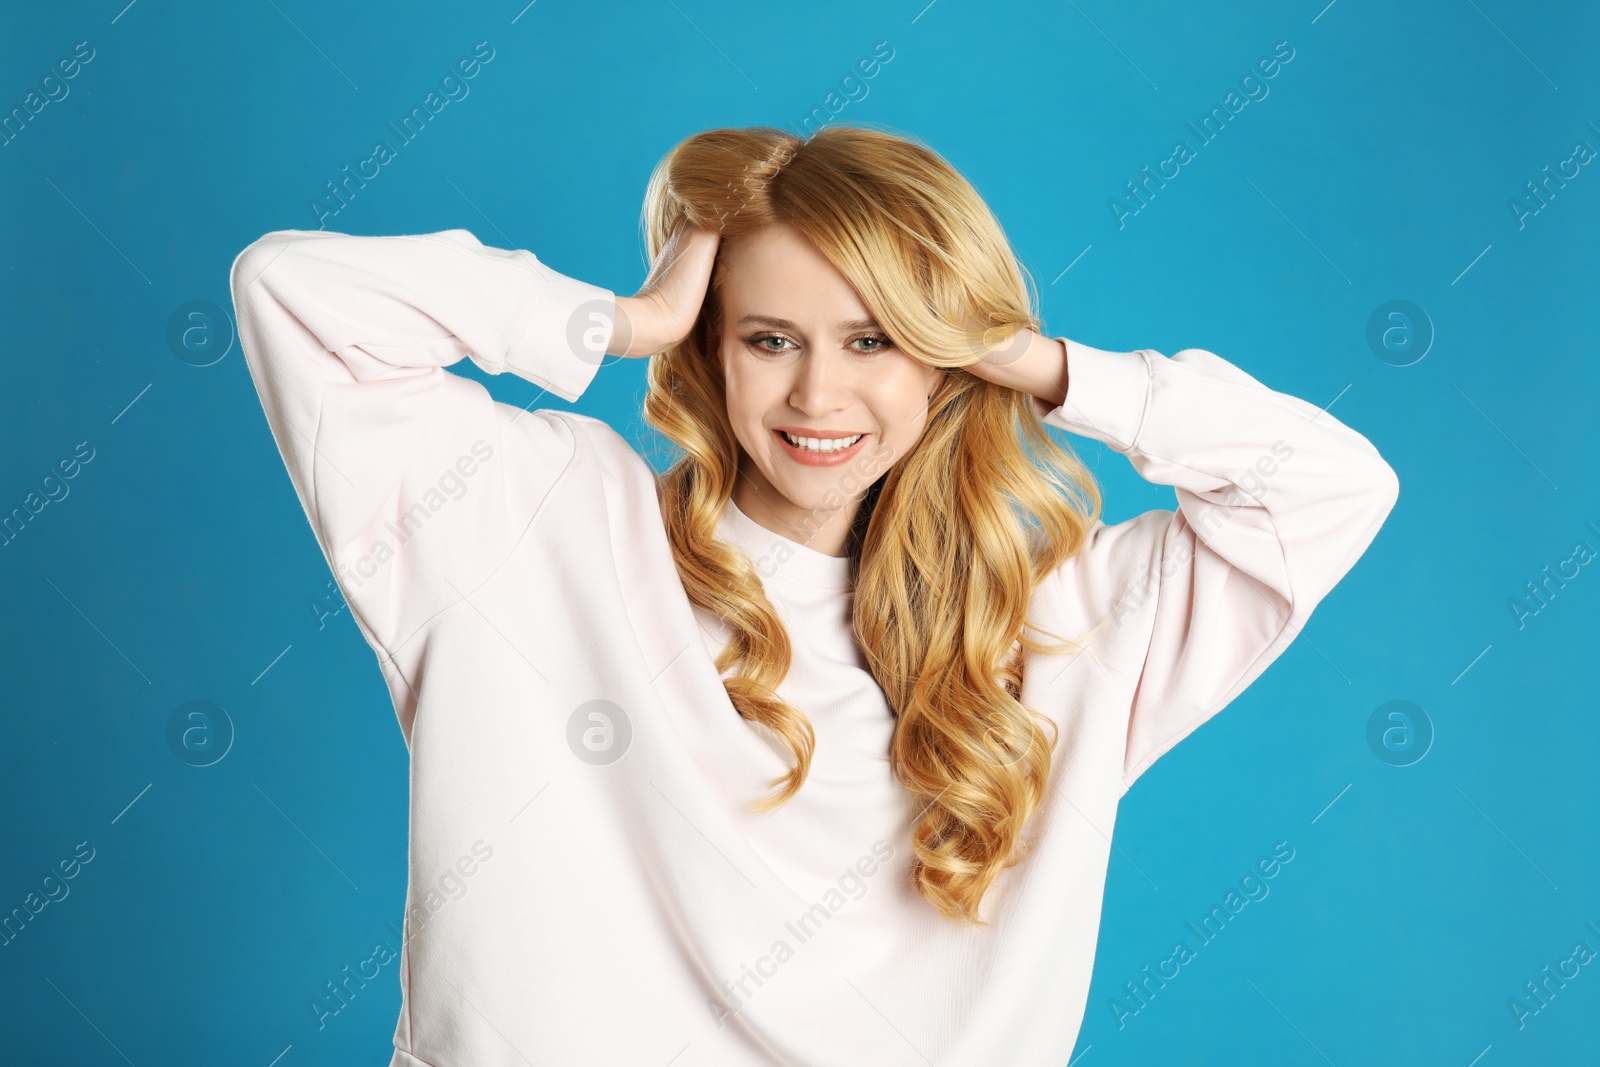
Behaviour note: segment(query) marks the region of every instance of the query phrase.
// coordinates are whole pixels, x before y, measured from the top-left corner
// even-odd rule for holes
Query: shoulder
[[[569,411],[548,411],[549,415],[564,424],[574,439],[577,453],[576,460],[581,465],[596,468],[602,477],[628,483],[655,483],[656,477],[651,467],[632,445],[607,422],[596,417]]]

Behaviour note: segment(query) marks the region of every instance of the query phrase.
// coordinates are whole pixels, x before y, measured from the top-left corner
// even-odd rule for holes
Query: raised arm
[[[237,255],[229,276],[244,354],[271,430],[315,535],[367,641],[385,657],[436,613],[472,591],[508,554],[573,455],[574,442],[561,419],[543,410],[526,411],[495,402],[481,384],[444,369],[466,357],[490,375],[510,371],[571,402],[585,392],[611,343],[617,305],[612,291],[556,273],[527,251],[486,247],[465,229],[418,235],[365,237],[318,231],[277,231],[261,237]]]
[[[1108,617],[1107,626],[1151,635],[1133,692],[1123,773],[1123,787],[1253,682],[1297,635],[1315,608],[1370,544],[1398,498],[1398,476],[1367,439],[1309,403],[1271,389],[1210,351],[1186,348],[1169,358],[1153,351],[1106,352],[1059,337],[1066,347],[1067,383],[1064,403],[1044,416],[1044,422],[1100,441],[1127,456],[1143,479],[1176,488],[1177,510],[1153,510],[1114,526],[1097,523],[1083,551],[1050,576],[1062,596],[1087,600],[1092,618]]]

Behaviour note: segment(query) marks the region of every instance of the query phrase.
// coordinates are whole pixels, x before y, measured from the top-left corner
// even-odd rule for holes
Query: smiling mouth
[[[799,436],[783,430],[776,430],[788,443],[796,448],[820,455],[825,455],[850,448],[863,438],[865,434],[856,434],[845,437],[830,437],[824,438]]]

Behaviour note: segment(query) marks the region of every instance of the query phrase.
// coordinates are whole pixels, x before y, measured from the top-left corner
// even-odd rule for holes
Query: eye
[[[768,341],[787,342],[785,337],[769,334],[747,338],[745,343],[761,352],[773,354],[778,354],[786,350],[782,348],[766,347],[763,343]]]
[[[858,338],[850,343],[854,344],[863,341],[877,342],[874,347],[860,351],[875,353],[894,348],[894,343],[887,337],[880,335],[871,335]]]

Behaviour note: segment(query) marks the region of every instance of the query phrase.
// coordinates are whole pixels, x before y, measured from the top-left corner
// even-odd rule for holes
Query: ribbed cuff
[[[1059,336],[1067,351],[1068,390],[1064,403],[1044,416],[1043,423],[1103,442],[1119,452],[1128,452],[1136,443],[1148,401],[1152,381],[1150,365],[1145,351],[1119,352],[1100,350]]]
[[[610,346],[615,326],[616,304],[614,291],[557,273],[526,250],[520,250],[536,279],[529,298],[531,305],[525,327],[506,353],[505,368],[571,402],[577,400],[590,385]]]

